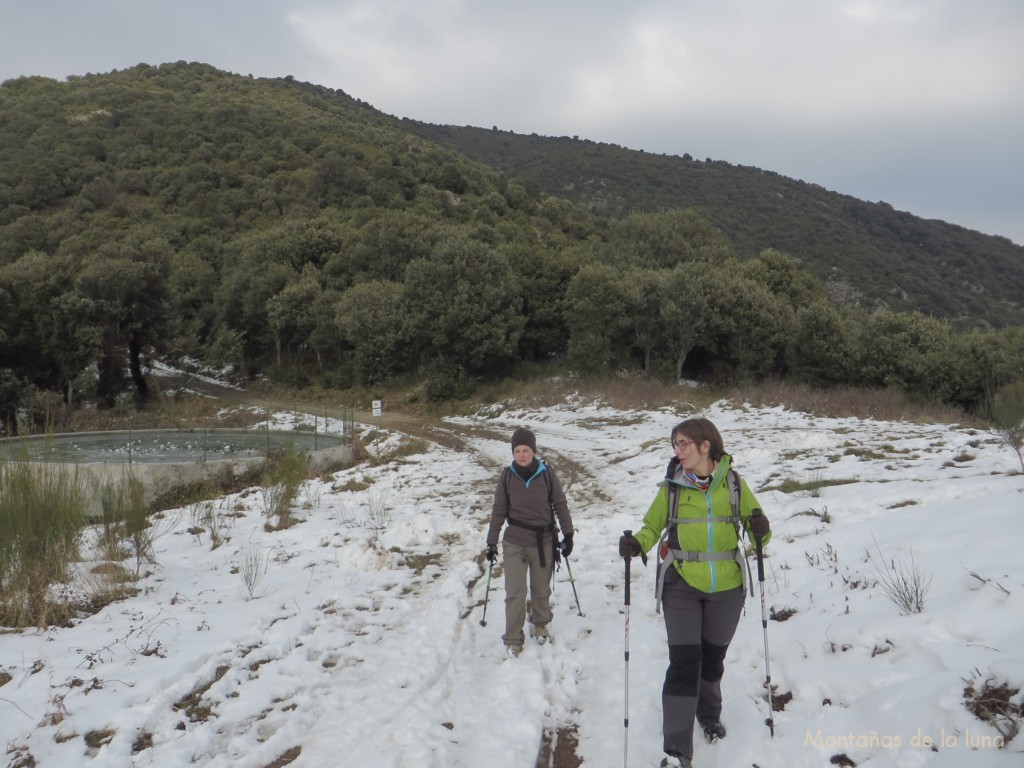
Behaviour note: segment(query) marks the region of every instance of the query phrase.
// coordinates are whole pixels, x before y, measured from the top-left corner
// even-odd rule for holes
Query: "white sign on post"
[[[378,417],[382,415],[382,400],[375,400],[372,402],[373,416]]]

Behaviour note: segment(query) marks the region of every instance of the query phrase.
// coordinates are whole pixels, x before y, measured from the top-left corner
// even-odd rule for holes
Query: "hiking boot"
[[[506,647],[506,655],[510,658],[515,658],[519,656],[523,649],[523,646],[519,644],[507,644]]]
[[[552,639],[546,625],[538,625],[533,627],[531,632],[532,636],[538,643],[542,645]]]
[[[660,762],[660,768],[692,768],[692,762],[691,758],[679,755],[669,754]]]
[[[709,720],[701,723],[705,738],[709,743],[713,743],[726,736],[726,728],[719,720]]]

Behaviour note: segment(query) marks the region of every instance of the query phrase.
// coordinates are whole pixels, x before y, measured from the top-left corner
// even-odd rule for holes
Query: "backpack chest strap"
[[[711,517],[687,518],[669,518],[668,522],[670,525],[675,524],[690,524],[713,523],[727,523],[735,525],[740,524],[740,518],[736,516],[720,517],[722,516],[713,516]]]
[[[699,562],[736,560],[736,550],[708,552],[706,551],[687,551],[675,549],[670,549],[669,551],[673,559],[685,562]]]

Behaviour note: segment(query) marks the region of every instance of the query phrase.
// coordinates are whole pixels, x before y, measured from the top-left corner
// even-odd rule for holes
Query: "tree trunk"
[[[102,408],[113,408],[118,395],[123,389],[123,360],[120,350],[112,333],[108,331],[104,336],[101,350],[97,363],[97,396]]]
[[[676,372],[676,382],[682,381],[682,373],[683,367],[688,350],[684,348],[680,348],[679,354],[678,354],[675,368]]]
[[[140,403],[148,401],[150,393],[148,384],[142,371],[141,360],[141,345],[138,340],[137,336],[133,334],[129,342],[129,364],[130,374],[136,389],[137,399]]]

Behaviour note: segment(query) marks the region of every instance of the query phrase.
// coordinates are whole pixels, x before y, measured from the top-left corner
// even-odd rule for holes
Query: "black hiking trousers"
[[[695,722],[720,721],[722,706],[721,682],[726,654],[739,622],[745,595],[743,587],[715,593],[705,593],[688,585],[673,567],[666,574],[662,605],[665,618],[669,653],[669,663],[663,687],[663,730],[664,752],[693,757],[693,738]]]

